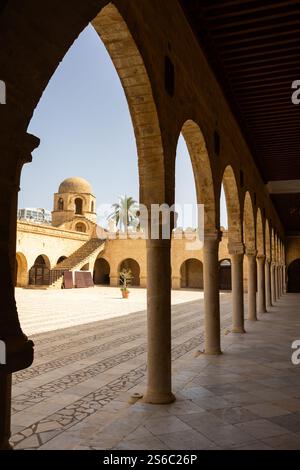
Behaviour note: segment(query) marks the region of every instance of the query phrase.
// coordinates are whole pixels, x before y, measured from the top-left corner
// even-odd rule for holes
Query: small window
[[[76,198],[75,201],[75,214],[82,215],[83,202],[82,199],[78,198]]]
[[[77,223],[75,227],[75,229],[77,232],[86,233],[86,228],[85,224],[84,224],[80,222],[81,223]]]
[[[92,201],[91,204],[91,211],[93,214],[94,210],[94,201]]]
[[[64,202],[62,198],[59,198],[58,203],[58,209],[59,211],[63,211],[64,209]]]

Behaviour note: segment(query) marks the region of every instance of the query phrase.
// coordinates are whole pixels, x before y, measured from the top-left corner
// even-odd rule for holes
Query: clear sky
[[[34,114],[28,130],[41,139],[40,147],[33,152],[33,162],[24,166],[21,179],[21,190],[19,196],[19,207],[41,207],[52,210],[53,195],[58,189],[59,183],[70,176],[79,176],[88,180],[92,185],[98,204],[114,204],[120,195],[126,194],[138,200],[138,180],[137,153],[133,129],[125,95],[116,71],[104,46],[92,26],[88,26],[74,43],[57,69],[47,87]],[[197,203],[191,163],[184,140],[179,138],[176,167],[176,204]],[[221,225],[226,226],[226,217],[223,200]],[[184,220],[184,226],[192,225],[192,221]]]

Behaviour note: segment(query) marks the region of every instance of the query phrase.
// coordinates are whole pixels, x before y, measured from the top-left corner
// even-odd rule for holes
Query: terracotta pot
[[[122,290],[122,297],[124,298],[128,298],[129,294],[129,291],[127,290]]]

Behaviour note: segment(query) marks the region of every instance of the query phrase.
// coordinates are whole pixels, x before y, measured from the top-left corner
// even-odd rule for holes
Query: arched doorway
[[[41,255],[36,258],[36,259],[34,264],[30,270],[29,273],[29,285],[39,285],[37,286],[49,285],[50,281],[50,263],[46,256],[45,255]]]
[[[94,274],[93,276],[94,280],[94,284],[99,285],[109,285],[110,283],[110,266],[108,262],[103,258],[98,258],[95,263],[94,268]]]
[[[28,268],[27,259],[23,253],[17,253],[16,256],[16,272],[15,270],[16,276],[15,285],[18,287],[23,287],[27,285],[28,283],[28,272],[27,274]]]
[[[219,262],[219,286],[220,290],[228,291],[231,290],[231,261],[228,259],[224,259]]]
[[[62,256],[58,258],[60,259],[57,260],[57,264],[61,263],[62,262],[68,258],[66,256]]]
[[[120,266],[119,272],[120,272],[124,269],[130,269],[133,277],[132,278],[131,285],[134,286],[140,286],[140,267],[138,263],[138,262],[131,258],[130,258],[123,260]]]
[[[289,265],[288,272],[288,292],[291,293],[300,293],[300,259],[296,259]]]
[[[181,287],[184,288],[203,289],[203,265],[201,261],[197,259],[192,258],[187,260],[182,264],[180,269],[181,279]]]

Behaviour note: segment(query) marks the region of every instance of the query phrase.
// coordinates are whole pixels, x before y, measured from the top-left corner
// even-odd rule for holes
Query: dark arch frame
[[[231,262],[230,258],[224,258],[219,261],[219,289],[222,291],[231,291],[232,289],[231,267]]]
[[[132,272],[133,278],[130,284],[134,287],[139,287],[140,285],[140,272],[141,274],[140,264],[135,259],[131,258],[127,258],[123,260],[122,260],[120,264],[119,263],[119,268],[118,272],[120,273],[122,269],[130,269]]]
[[[111,270],[109,262],[104,258],[101,257],[96,259],[94,266],[93,272],[93,276],[94,284],[97,285],[110,285],[110,272]]]
[[[202,261],[196,258],[188,258],[181,264],[180,269],[180,278],[181,278],[180,282],[181,288],[203,289],[203,265]]]

